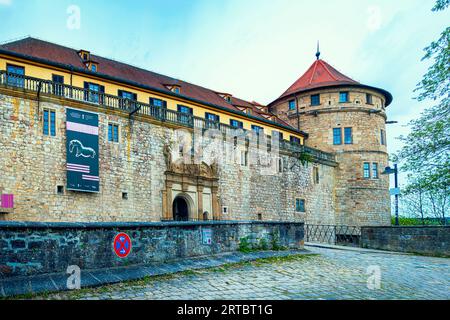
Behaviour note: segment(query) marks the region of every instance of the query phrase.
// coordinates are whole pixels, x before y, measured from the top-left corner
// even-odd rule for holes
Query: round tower
[[[385,90],[362,84],[346,76],[321,59],[317,53],[317,59],[305,73],[277,99],[269,105],[271,111],[295,127],[309,134],[305,142],[306,146],[335,154],[338,165],[335,171],[335,193],[336,223],[344,225],[390,225],[390,210],[389,177],[380,174],[388,164],[388,156],[386,144],[386,114],[385,109],[392,101],[392,95]]]

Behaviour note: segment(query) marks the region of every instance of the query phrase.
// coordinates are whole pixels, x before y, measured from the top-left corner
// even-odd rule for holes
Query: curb
[[[345,246],[327,244],[317,243],[305,242],[304,244],[305,248],[308,247],[313,247],[329,249],[338,250],[349,251],[363,253],[389,254],[402,255],[413,255],[412,253],[402,252],[392,251],[369,249],[357,247]]]

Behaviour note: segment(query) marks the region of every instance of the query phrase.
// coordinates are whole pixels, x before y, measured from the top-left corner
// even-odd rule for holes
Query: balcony
[[[66,99],[95,105],[101,107],[116,109],[124,111],[131,115],[134,114],[150,117],[156,120],[188,128],[196,128],[204,130],[213,129],[218,130],[224,134],[233,134],[237,128],[230,125],[205,119],[188,114],[156,106],[95,91],[54,82],[47,80],[12,74],[5,71],[0,71],[0,86],[21,90],[35,92],[39,95],[43,94]],[[296,154],[301,153],[306,153],[316,160],[328,163],[335,163],[335,156],[332,154],[291,142],[283,139],[280,143],[280,150]],[[270,146],[271,140],[271,136],[265,135],[266,140]],[[251,130],[240,129],[246,136]],[[258,141],[264,139],[259,139],[263,133],[258,135]]]

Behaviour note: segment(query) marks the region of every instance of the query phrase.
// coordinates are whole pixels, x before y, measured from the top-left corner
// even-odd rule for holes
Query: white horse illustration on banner
[[[76,154],[75,155],[77,158],[81,156],[82,157],[87,158],[91,158],[95,159],[96,153],[94,149],[89,147],[84,147],[80,140],[71,140],[69,144],[69,152],[72,153],[74,152],[74,148],[76,150]]]

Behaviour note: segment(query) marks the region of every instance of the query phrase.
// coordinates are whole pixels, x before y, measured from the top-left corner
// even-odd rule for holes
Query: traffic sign
[[[131,239],[126,233],[118,233],[114,239],[113,244],[114,250],[117,256],[121,258],[126,258],[130,253],[132,248],[132,244]]]

